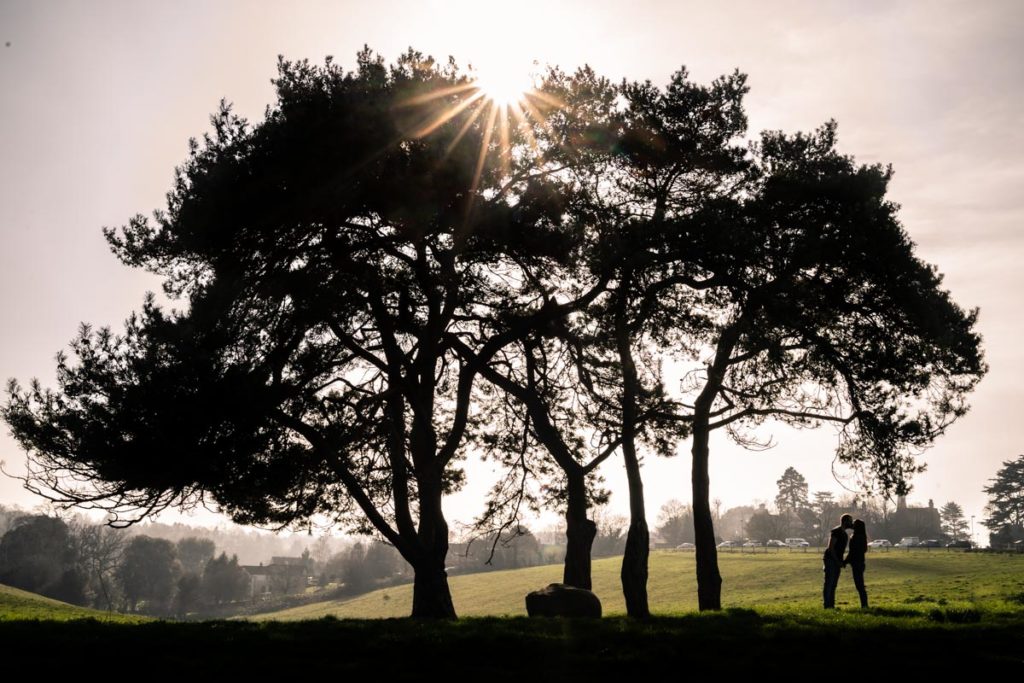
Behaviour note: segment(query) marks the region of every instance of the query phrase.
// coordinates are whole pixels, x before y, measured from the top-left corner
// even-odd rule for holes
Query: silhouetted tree
[[[175,616],[182,618],[202,607],[204,595],[203,584],[203,577],[197,574],[189,572],[178,577],[173,598],[172,610]]]
[[[315,569],[322,569],[331,555],[332,538],[327,533],[317,538],[312,547],[311,554],[314,561]]]
[[[484,441],[506,445],[500,453],[511,469],[513,480],[510,487],[505,480],[492,493],[488,512],[478,525],[508,508],[507,502],[524,496],[525,477],[517,480],[515,474],[530,472],[546,481],[544,489],[550,502],[565,507],[566,551],[563,570],[563,583],[585,589],[591,588],[591,556],[598,526],[589,513],[591,506],[606,503],[608,492],[599,487],[594,471],[615,453],[618,443],[590,442],[581,435],[588,427],[585,412],[578,409],[585,395],[576,386],[576,369],[566,358],[566,346],[563,341],[536,335],[508,347],[495,357],[493,364],[482,368],[481,374],[517,403],[506,407],[505,421],[498,434]],[[496,527],[505,527],[519,522],[510,518]]]
[[[406,568],[395,548],[378,540],[374,540],[367,543],[364,561],[373,577],[383,580],[389,580],[407,573]]]
[[[374,568],[366,560],[366,545],[361,542],[356,542],[344,554],[344,559],[341,569],[341,579],[347,591],[351,593],[362,593],[371,589],[376,578]]]
[[[499,532],[495,531],[488,534],[475,534],[465,543],[464,551],[456,554],[455,561],[465,572],[476,572],[490,570],[511,569],[536,565],[541,563],[541,554],[540,545],[531,531],[524,526],[518,525],[516,527]]]
[[[894,508],[890,505],[890,501],[884,496],[868,497],[863,500],[859,517],[866,522],[869,539],[889,539],[891,535],[891,516]]]
[[[750,505],[740,505],[728,509],[718,517],[716,529],[720,530],[723,539],[738,540],[743,540],[746,536],[746,523],[757,510],[756,506]]]
[[[324,563],[322,571],[328,582],[334,581],[339,582],[343,581],[344,566],[347,549],[333,553]]]
[[[377,540],[370,540],[366,542],[358,542],[332,555],[324,565],[324,572],[330,580],[342,582],[347,592],[364,592],[379,583],[389,581],[401,576],[406,566],[401,557],[393,547]]]
[[[744,78],[737,73],[704,86],[690,81],[686,70],[679,70],[663,91],[649,82],[624,83],[619,91],[623,107],[617,118],[609,169],[601,169],[595,221],[601,238],[592,240],[593,249],[587,263],[609,280],[609,295],[595,305],[598,348],[609,348],[608,360],[596,366],[607,370],[605,384],[614,388],[602,413],[606,438],[620,439],[630,498],[630,523],[620,576],[628,613],[635,617],[649,617],[647,593],[649,538],[640,467],[641,448],[666,456],[674,455],[676,441],[689,434],[689,415],[666,405],[661,359],[652,349],[665,350],[687,340],[700,316],[691,315],[703,280],[680,261],[673,241],[674,217],[715,201],[745,170],[743,152],[732,140],[746,125],[740,101],[745,90]],[[684,194],[683,205],[675,201]],[[664,421],[670,415],[679,421]]]
[[[593,514],[594,520],[594,540],[593,553],[595,557],[611,557],[621,554],[626,546],[626,535],[629,529],[629,518],[612,514],[606,506],[601,505],[594,508]]]
[[[156,614],[165,613],[170,605],[181,570],[176,558],[175,545],[165,539],[158,539],[142,535],[134,537],[128,542],[115,575],[121,587],[129,610],[137,611],[140,602],[146,602],[147,612]]]
[[[216,544],[210,539],[194,536],[179,539],[176,544],[176,554],[184,573],[202,575],[208,563],[215,555]]]
[[[811,527],[804,531],[808,534],[807,539],[812,545],[819,546],[825,545],[831,528],[835,525],[839,515],[837,511],[839,507],[832,493],[828,491],[817,491],[812,494],[811,509],[814,515]]]
[[[985,509],[987,515],[983,523],[993,534],[991,545],[996,548],[1001,544],[1024,539],[1024,453],[1013,460],[1004,461],[995,476],[983,490],[990,497]]]
[[[998,528],[996,531],[989,533],[989,544],[991,548],[998,549],[1002,549],[1013,548],[1015,543],[1024,542],[1024,526],[1006,525]]]
[[[967,535],[968,523],[964,516],[962,507],[955,502],[949,500],[939,511],[942,527],[942,532],[954,541],[960,540],[961,536]]]
[[[805,478],[792,467],[788,467],[777,482],[778,492],[775,500],[776,506],[780,513],[787,512],[794,512],[799,509],[808,507],[808,485]]]
[[[749,538],[763,544],[772,539],[780,539],[785,537],[787,522],[783,515],[772,515],[768,510],[762,508],[751,515],[746,524],[746,533]]]
[[[441,507],[444,494],[460,486],[462,452],[476,373],[495,353],[539,320],[562,314],[542,296],[522,296],[512,283],[525,280],[520,263],[564,258],[561,201],[555,179],[536,164],[525,127],[539,125],[534,117],[495,136],[494,128],[506,120],[451,63],[440,65],[411,50],[390,68],[368,50],[359,54],[356,70],[280,61],[276,100],[262,123],[252,127],[224,105],[177,175],[166,210],[106,234],[115,252],[127,264],[162,274],[166,293],[185,300],[184,312],[164,312],[150,299],[121,335],[85,328],[73,346],[76,363],[60,358],[57,392],[13,386],[3,415],[30,454],[28,487],[65,504],[108,505],[123,523],[171,505],[194,505],[208,495],[239,523],[298,525],[320,513],[358,530],[376,529],[414,567],[413,615],[425,617],[455,617],[445,570],[449,530]],[[475,333],[481,311],[501,314],[503,334]]]
[[[119,565],[129,537],[123,530],[115,529],[103,524],[94,524],[80,518],[69,525],[76,550],[78,564],[87,577],[87,591],[94,606],[112,611],[119,602],[120,595],[114,573]]]
[[[721,589],[709,500],[708,460],[710,432],[722,428],[742,444],[758,446],[747,430],[771,418],[800,427],[831,423],[839,428],[838,460],[860,470],[884,490],[906,491],[908,477],[922,469],[913,458],[967,410],[966,397],[986,371],[975,326],[977,311],[966,313],[952,301],[935,269],[919,260],[896,217],[896,206],[884,197],[892,171],[880,166],[860,166],[837,152],[834,122],[810,134],[764,133],[750,151],[745,173],[709,202],[687,185],[668,183],[662,191],[663,200],[681,208],[670,214],[680,271],[690,274],[693,292],[701,294],[682,327],[707,365],[689,375],[686,388],[694,409],[684,416],[693,430],[693,498],[697,552],[698,600],[701,609],[720,609]]]
[[[5,584],[75,604],[84,604],[84,589],[85,577],[77,565],[76,549],[67,524],[58,518],[41,515],[29,515],[18,518],[0,541],[0,583]]]
[[[657,531],[669,546],[675,547],[685,542],[692,543],[694,539],[693,518],[691,507],[676,500],[670,500],[663,505],[659,511]]]
[[[224,551],[218,557],[211,558],[207,563],[202,575],[202,587],[205,597],[213,603],[218,605],[242,600],[249,596],[250,588],[250,576],[238,563],[236,554],[229,559]]]
[[[0,505],[0,539],[12,527],[15,521],[19,518],[26,516],[25,512],[19,509]]]
[[[736,119],[726,112],[743,90],[740,77],[709,88],[691,84],[682,73],[664,96],[648,84],[627,84],[618,89],[586,68],[569,77],[556,71],[548,75],[550,89],[563,103],[552,116],[552,125],[568,139],[586,143],[564,145],[574,151],[573,179],[577,193],[568,210],[584,234],[582,261],[588,272],[566,273],[561,282],[589,284],[600,296],[577,296],[577,311],[517,345],[518,356],[502,355],[484,375],[524,405],[532,436],[545,448],[565,485],[557,499],[565,501],[567,548],[563,582],[588,589],[591,583],[589,556],[596,529],[586,512],[590,504],[602,502],[603,494],[587,484],[595,471],[616,449],[622,451],[629,486],[630,518],[620,577],[629,615],[649,616],[646,588],[649,538],[640,467],[640,448],[667,455],[688,428],[685,421],[665,419],[671,411],[665,402],[659,358],[652,350],[680,338],[677,312],[689,309],[689,289],[695,280],[676,268],[677,255],[665,247],[666,205],[653,197],[654,190],[672,182],[701,185],[708,200],[714,195],[714,179],[735,174],[743,155],[727,145]],[[676,138],[658,137],[666,112],[683,112],[671,123]]]
[[[591,556],[598,528],[588,511],[608,498],[594,472],[621,446],[621,438],[608,436],[594,420],[603,411],[587,371],[592,367],[584,355],[596,339],[582,329],[593,322],[587,311],[605,292],[610,273],[597,269],[587,271],[579,265],[592,257],[590,244],[600,231],[594,209],[596,188],[607,156],[595,139],[608,137],[617,88],[587,67],[570,74],[550,69],[542,88],[546,97],[558,102],[534,138],[546,162],[555,166],[564,182],[560,194],[570,256],[557,264],[547,260],[536,267],[525,264],[525,286],[519,296],[534,296],[548,315],[535,317],[530,328],[490,357],[490,362],[480,370],[483,376],[501,392],[485,405],[491,423],[501,427],[480,435],[482,446],[504,462],[510,473],[491,493],[489,506],[477,524],[487,534],[515,527],[521,521],[514,515],[524,502],[538,504],[526,491],[526,472],[541,481],[546,501],[564,508],[566,532],[563,584],[591,589]],[[493,315],[487,322],[492,335],[513,333],[522,327],[521,321]]]

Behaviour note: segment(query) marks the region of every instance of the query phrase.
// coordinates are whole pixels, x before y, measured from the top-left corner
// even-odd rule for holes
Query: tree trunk
[[[647,591],[649,546],[649,533],[646,521],[643,517],[632,516],[628,533],[621,571],[621,581],[628,615],[635,618],[646,618],[650,616]]]
[[[646,618],[650,616],[647,591],[649,547],[650,541],[648,526],[646,521],[643,488],[638,461],[634,445],[631,441],[624,443],[624,457],[626,464],[630,498],[630,522],[620,575],[628,615],[635,618]]]
[[[646,618],[650,616],[647,591],[649,550],[650,538],[646,518],[643,485],[635,443],[635,431],[636,415],[635,396],[636,373],[627,349],[627,355],[623,358],[625,391],[623,405],[623,440],[622,447],[627,476],[630,504],[630,524],[627,536],[620,575],[628,615],[635,618]]]
[[[623,374],[621,413],[622,425],[622,449],[627,475],[630,504],[630,524],[627,536],[620,575],[628,615],[635,618],[646,618],[650,616],[647,591],[649,547],[649,532],[646,520],[643,485],[636,448],[638,377],[632,354],[631,341],[625,306],[625,294],[620,292],[617,299],[616,314],[616,341]],[[624,277],[622,287],[630,287],[631,278],[628,272]]]
[[[414,568],[413,604],[411,617],[415,618],[432,619],[455,619],[456,615],[449,588],[443,558],[440,563],[433,559],[425,559]]]
[[[701,611],[721,609],[721,576],[718,568],[714,529],[709,500],[709,478],[708,471],[709,449],[709,431],[707,414],[698,404],[693,427],[692,467],[693,514],[694,518],[696,569],[698,592],[698,606]]]
[[[107,611],[113,611],[113,605],[106,579],[104,578],[102,572],[99,575],[99,581]]]
[[[695,541],[696,569],[698,589],[698,605],[701,610],[721,610],[721,585],[722,581],[717,562],[717,551],[710,505],[708,462],[709,458],[710,418],[713,405],[722,387],[724,378],[730,363],[732,353],[750,321],[750,310],[724,329],[719,339],[714,360],[709,367],[706,384],[694,404],[692,431],[692,488]]]
[[[591,555],[592,545],[597,531],[595,523],[587,517],[588,504],[584,472],[580,471],[567,473],[568,481],[568,497],[566,515],[566,527],[567,543],[564,567],[563,582],[567,585],[588,590],[592,589],[591,570]]]
[[[448,548],[448,527],[442,511],[442,489],[440,475],[420,477],[418,545],[417,559],[413,564],[414,578],[412,618],[456,619],[456,614],[447,580],[445,565]]]

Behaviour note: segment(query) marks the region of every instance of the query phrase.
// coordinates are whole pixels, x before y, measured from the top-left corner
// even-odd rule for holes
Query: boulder
[[[543,589],[529,593],[525,599],[528,614],[532,617],[581,617],[600,618],[602,613],[601,603],[597,596],[591,591],[554,582]]]

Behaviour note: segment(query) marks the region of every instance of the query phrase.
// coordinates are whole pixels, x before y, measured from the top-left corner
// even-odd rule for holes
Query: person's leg
[[[861,607],[864,608],[868,607],[868,598],[864,581],[865,565],[851,565],[852,569],[854,582],[860,598]]]
[[[831,568],[831,574],[828,581],[828,607],[836,607],[836,590],[839,586],[839,576],[843,568],[838,564],[834,564]]]
[[[824,579],[823,596],[824,608],[834,608],[835,604],[835,593],[839,578],[840,567],[830,562],[824,562]]]

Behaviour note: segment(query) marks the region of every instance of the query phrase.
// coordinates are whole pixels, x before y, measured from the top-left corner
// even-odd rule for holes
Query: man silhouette
[[[841,517],[839,526],[831,530],[828,545],[823,556],[824,584],[823,595],[825,609],[834,608],[835,604],[835,593],[843,563],[843,554],[846,549],[848,540],[846,530],[853,527],[853,519],[851,515],[845,514]]]

